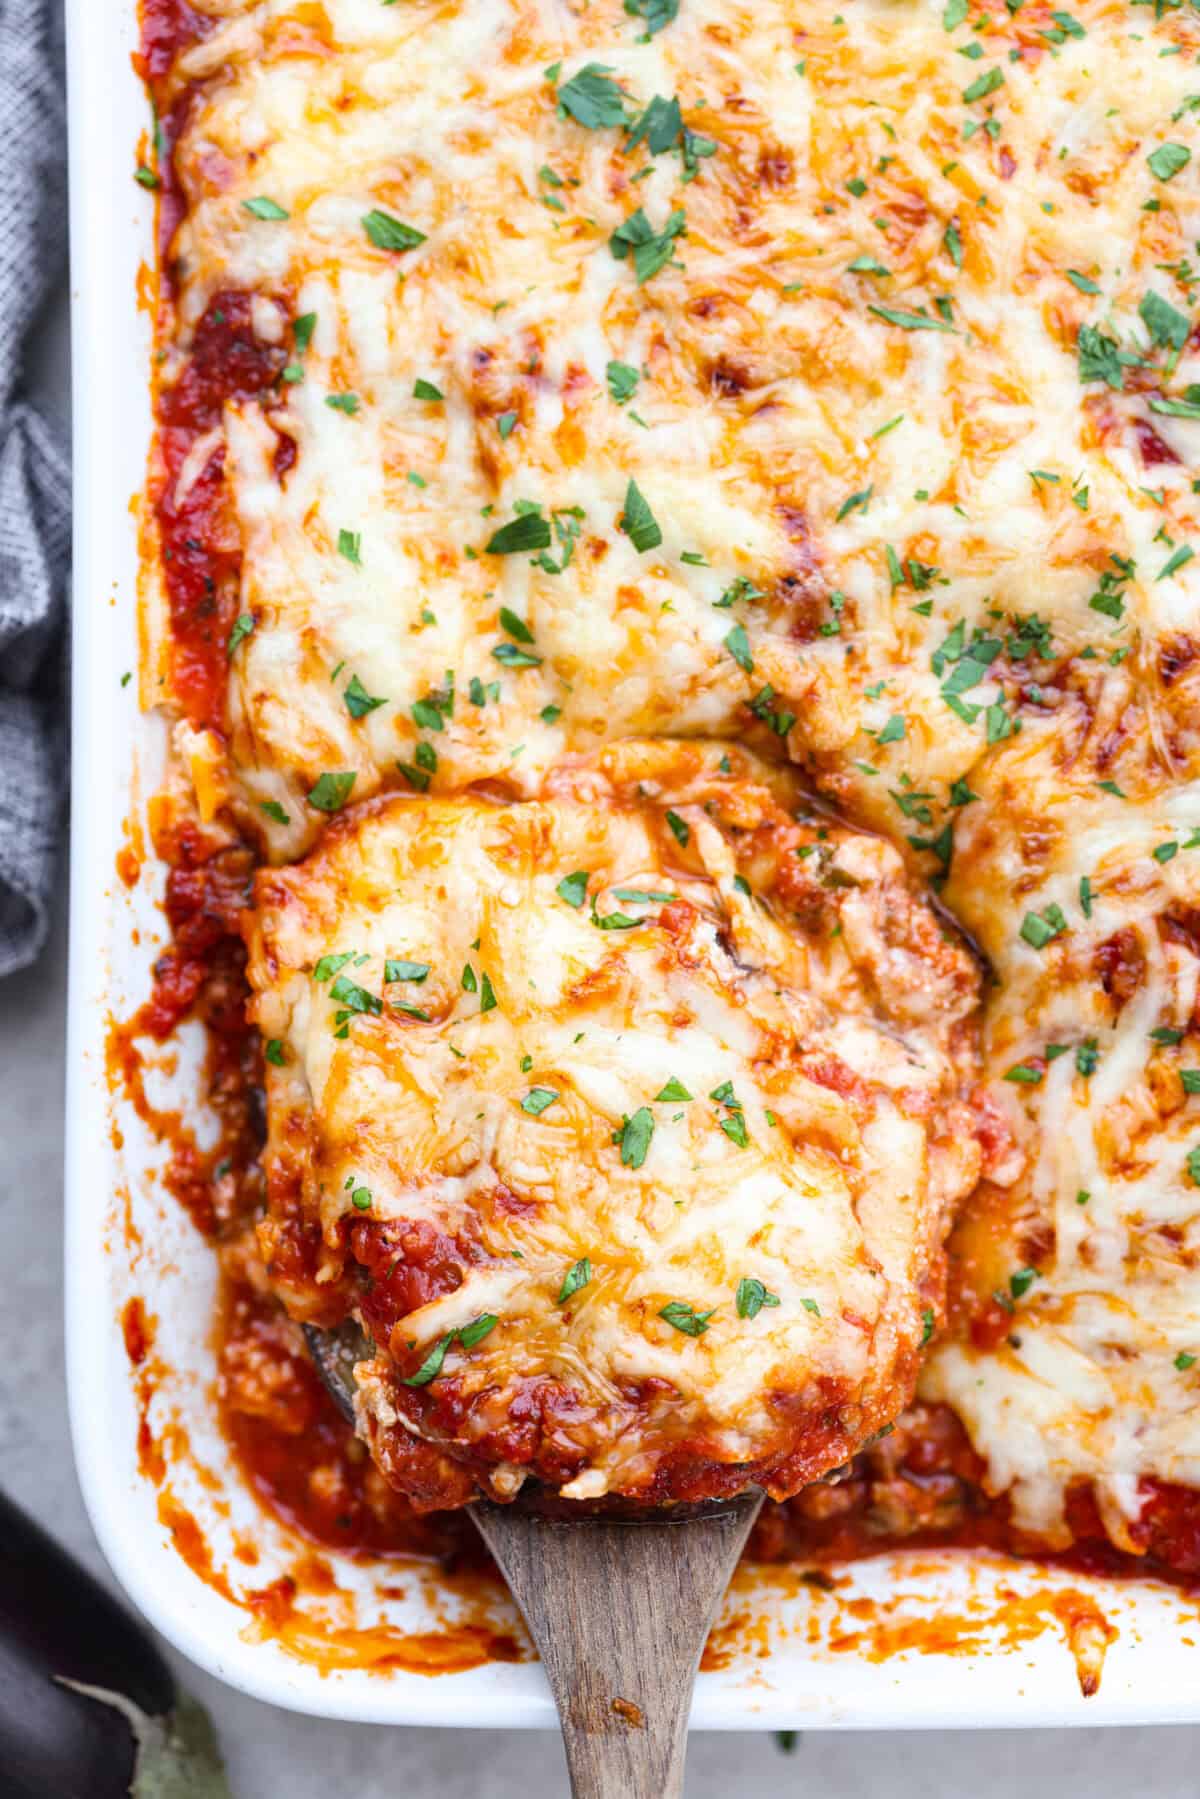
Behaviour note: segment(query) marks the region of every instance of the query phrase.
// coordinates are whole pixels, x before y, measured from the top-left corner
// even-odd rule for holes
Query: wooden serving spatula
[[[481,1500],[469,1508],[527,1623],[548,1677],[559,1715],[574,1799],[680,1799],[693,1683],[707,1634],[763,1500],[758,1492],[702,1507],[682,1507],[630,1519],[540,1512],[520,1501],[504,1506]],[[304,1327],[319,1376],[344,1416],[353,1423],[353,1364],[367,1352],[342,1334]]]

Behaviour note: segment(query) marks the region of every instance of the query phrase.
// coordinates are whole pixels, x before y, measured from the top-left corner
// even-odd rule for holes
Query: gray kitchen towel
[[[30,963],[44,943],[62,819],[66,752],[64,615],[70,515],[69,465],[64,447],[21,390],[23,358],[30,326],[65,266],[67,233],[61,0],[0,0],[0,977]]]

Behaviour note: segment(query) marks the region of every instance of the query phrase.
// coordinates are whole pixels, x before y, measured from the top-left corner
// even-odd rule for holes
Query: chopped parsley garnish
[[[498,1001],[488,974],[484,972],[480,977],[479,994],[480,998],[480,1014],[486,1014],[498,1007]]]
[[[494,659],[509,667],[521,668],[541,666],[541,657],[512,643],[504,642],[493,647],[491,653]]]
[[[265,221],[278,221],[287,220],[290,216],[289,211],[267,196],[259,196],[242,201],[243,209],[257,219]]]
[[[641,42],[646,42],[678,17],[679,0],[624,0],[624,10],[629,16],[640,19],[646,28]]]
[[[432,770],[421,766],[422,750],[428,756],[432,753],[436,765],[436,753],[431,751],[431,746],[419,744],[415,753],[417,759],[412,763],[397,759],[396,767],[415,790],[423,793],[429,791]]]
[[[1152,342],[1157,346],[1181,351],[1187,340],[1190,329],[1190,321],[1188,317],[1155,292],[1149,289],[1143,296],[1139,304],[1138,312],[1150,335]]]
[[[742,670],[749,675],[754,669],[753,657],[745,628],[740,622],[728,632],[722,641],[724,647]]]
[[[1175,1356],[1173,1366],[1178,1371],[1183,1372],[1193,1366],[1197,1359],[1195,1354],[1181,1351]]]
[[[348,392],[327,395],[325,401],[327,407],[341,412],[348,416],[354,416],[360,410],[360,400],[356,394]]]
[[[410,709],[413,720],[419,728],[439,733],[444,730],[444,719],[442,709],[434,698],[427,696],[416,700]]]
[[[598,129],[624,126],[627,121],[625,98],[617,82],[613,80],[611,66],[590,62],[556,90],[560,116],[569,116],[585,128]]]
[[[677,1078],[672,1076],[655,1096],[656,1102],[690,1102],[694,1097],[683,1084]]]
[[[1173,552],[1155,578],[1156,582],[1164,580],[1174,574],[1193,559],[1195,552],[1190,545],[1180,545]]]
[[[1195,419],[1200,418],[1200,400],[1170,399],[1152,395],[1149,401],[1149,406],[1152,411],[1161,415],[1181,417]]]
[[[644,1164],[655,1129],[655,1121],[648,1107],[642,1106],[630,1117],[625,1120],[619,1134],[620,1158],[623,1165],[636,1169]]]
[[[241,643],[252,634],[256,626],[256,621],[252,614],[244,613],[237,617],[230,631],[227,643],[227,656],[231,658]]]
[[[330,996],[350,1012],[365,1015],[379,1015],[382,1011],[382,1002],[379,998],[348,978],[345,974],[339,974],[330,988]]]
[[[748,1130],[743,1113],[738,1110],[719,1120],[720,1129],[739,1148],[747,1147],[749,1140]]]
[[[606,378],[610,397],[618,404],[622,405],[632,398],[638,386],[640,379],[639,371],[630,365],[611,359],[606,366]]]
[[[764,592],[745,576],[738,576],[724,589],[720,597],[713,603],[715,608],[728,609],[738,602],[764,598]]]
[[[429,1384],[440,1372],[448,1349],[457,1340],[463,1348],[469,1350],[484,1338],[499,1321],[497,1315],[483,1314],[459,1330],[449,1332],[437,1341],[413,1376],[403,1380],[402,1384],[413,1387]]]
[[[889,323],[908,331],[925,330],[952,332],[954,328],[950,323],[939,317],[932,317],[924,312],[883,306],[871,303],[866,310]]]
[[[444,394],[434,384],[423,378],[419,378],[414,382],[413,397],[427,401],[440,401],[444,399]]]
[[[686,1302],[672,1301],[659,1310],[658,1316],[678,1331],[688,1336],[698,1337],[704,1334],[709,1327],[709,1323],[717,1307],[702,1313]]]
[[[548,549],[552,540],[550,522],[537,511],[530,510],[523,512],[494,532],[485,546],[486,553],[500,555]]]
[[[368,693],[358,676],[354,675],[344,691],[343,697],[346,707],[352,718],[359,719],[387,703],[386,699],[372,696]]]
[[[1077,270],[1069,269],[1065,272],[1069,280],[1080,292],[1090,296],[1098,295],[1101,291],[1098,284]]]
[[[512,637],[522,644],[531,644],[535,641],[533,634],[523,619],[506,606],[502,606],[499,611],[499,620],[502,628]]]
[[[266,1060],[274,1066],[285,1066],[284,1044],[278,1039],[267,1040],[264,1051]]]
[[[414,248],[426,241],[426,234],[408,225],[381,209],[373,209],[360,221],[372,245],[381,250],[400,252]]]
[[[410,960],[389,958],[385,960],[384,984],[403,982],[423,983],[430,972],[431,965]]]
[[[356,780],[356,771],[328,771],[321,774],[307,795],[308,803],[317,810],[327,813],[336,813],[346,804]]]
[[[275,800],[260,801],[260,810],[275,822],[285,826],[291,823],[290,816],[279,802]]]
[[[557,1090],[536,1086],[527,1093],[520,1103],[522,1111],[531,1116],[538,1117],[557,1101],[560,1096]]]
[[[330,979],[354,959],[353,951],[322,956],[314,966],[313,978],[321,983]]]
[[[998,67],[993,67],[980,76],[963,91],[962,98],[965,103],[970,104],[987,97],[998,90],[1005,82],[1004,72]]]
[[[686,848],[690,839],[690,829],[686,821],[675,811],[668,809],[665,814],[666,823],[679,844]]]
[[[614,257],[623,261],[631,252],[637,285],[644,285],[672,259],[676,237],[687,234],[686,216],[682,209],[672,210],[660,232],[655,231],[642,208],[638,208],[610,236],[609,245]]]
[[[1066,932],[1068,927],[1066,918],[1059,905],[1051,903],[1042,913],[1031,911],[1026,913],[1020,929],[1020,937],[1036,950],[1041,950],[1056,938]]]
[[[1191,152],[1188,147],[1176,142],[1168,142],[1159,146],[1147,156],[1147,163],[1153,175],[1162,182],[1168,182],[1191,161]]]
[[[1022,1297],[1028,1290],[1038,1275],[1038,1270],[1032,1267],[1026,1267],[1017,1271],[1010,1277],[1009,1286],[1011,1294],[1014,1299]]]
[[[873,492],[873,484],[865,489],[852,493],[840,506],[835,516],[835,522],[840,522],[856,510],[861,510],[865,515]]]
[[[1098,588],[1090,597],[1088,603],[1090,609],[1119,622],[1124,616],[1124,591],[1133,571],[1133,564],[1119,562],[1115,570],[1106,570],[1100,575]]]
[[[620,912],[616,912],[600,915],[593,904],[589,920],[595,928],[606,931],[617,931],[637,928],[646,922],[645,918],[633,917]]]
[[[743,1277],[739,1282],[736,1292],[736,1308],[739,1318],[754,1319],[763,1308],[778,1307],[781,1303],[779,1297],[768,1290],[762,1281],[754,1277]]]
[[[923,1329],[920,1347],[925,1347],[929,1342],[934,1334],[935,1316],[932,1308],[925,1307],[921,1314]]]
[[[748,703],[750,711],[780,737],[785,739],[796,721],[796,715],[788,710],[779,711],[774,708],[775,693],[773,687],[768,684]]]
[[[645,498],[638,487],[636,481],[631,478],[628,483],[622,514],[618,522],[620,528],[629,538],[637,551],[642,552],[658,547],[663,541],[662,532]]]
[[[1082,383],[1102,381],[1115,390],[1122,390],[1124,386],[1124,371],[1116,341],[1092,326],[1082,324],[1076,337],[1080,379]]]
[[[578,1260],[568,1269],[564,1277],[556,1301],[561,1306],[590,1283],[592,1276],[590,1261],[587,1257]]]
[[[566,876],[556,885],[555,892],[565,903],[577,909],[582,907],[586,898],[589,870],[577,870]]]
[[[337,543],[338,553],[355,566],[361,566],[361,534],[353,532],[346,528],[342,528],[339,532]]]

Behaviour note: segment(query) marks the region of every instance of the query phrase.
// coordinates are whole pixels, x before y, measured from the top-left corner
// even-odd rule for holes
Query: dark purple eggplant
[[[178,1695],[171,1671],[146,1629],[32,1519],[0,1493],[0,1790],[6,1799],[120,1799],[153,1792],[157,1799],[229,1799],[211,1727],[202,1709]]]

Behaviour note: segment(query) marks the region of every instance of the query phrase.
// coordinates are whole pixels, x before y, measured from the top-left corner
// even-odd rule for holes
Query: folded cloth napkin
[[[32,961],[45,940],[63,806],[66,749],[64,613],[70,514],[69,465],[63,444],[21,392],[22,363],[29,327],[66,265],[66,187],[61,0],[0,0],[0,770],[0,977]]]

